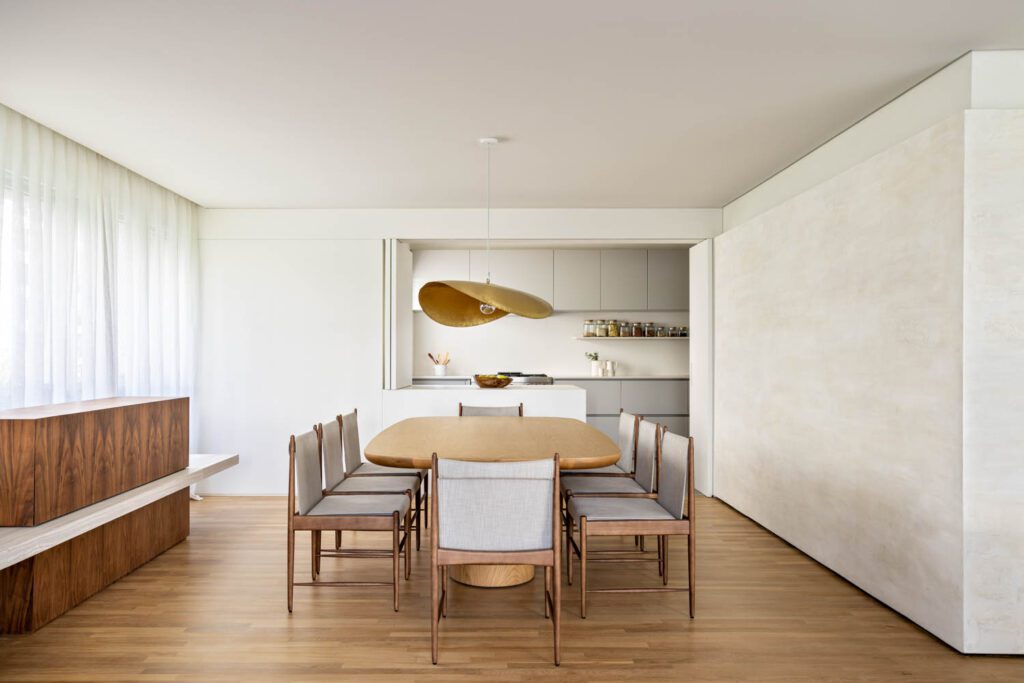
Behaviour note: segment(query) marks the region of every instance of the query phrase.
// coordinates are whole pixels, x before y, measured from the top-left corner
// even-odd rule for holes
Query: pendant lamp
[[[548,302],[534,295],[510,288],[492,284],[490,280],[490,197],[491,175],[490,152],[492,147],[500,141],[496,138],[482,138],[478,141],[487,149],[487,226],[486,249],[487,275],[485,282],[453,280],[433,281],[424,284],[419,291],[418,298],[423,312],[435,322],[452,327],[468,327],[488,323],[510,314],[536,319],[548,317],[554,310]]]

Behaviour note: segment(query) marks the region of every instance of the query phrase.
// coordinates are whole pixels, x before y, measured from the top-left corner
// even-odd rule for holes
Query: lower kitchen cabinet
[[[587,396],[587,422],[614,440],[618,439],[618,413],[622,410],[643,416],[647,419],[661,424],[674,433],[689,436],[689,379],[640,379],[616,378],[585,380],[585,379],[555,379],[558,384],[573,384],[586,390]]]

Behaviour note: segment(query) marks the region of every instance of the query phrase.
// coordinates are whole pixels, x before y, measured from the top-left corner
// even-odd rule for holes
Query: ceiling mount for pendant
[[[477,140],[487,151],[487,200],[486,223],[486,279],[484,283],[468,281],[432,281],[422,286],[418,295],[422,310],[434,321],[447,326],[460,327],[475,326],[496,320],[511,313],[524,317],[538,319],[550,316],[553,311],[552,305],[540,298],[518,290],[491,284],[490,271],[490,191],[491,187],[490,160],[490,149],[501,141],[498,137],[485,137]]]

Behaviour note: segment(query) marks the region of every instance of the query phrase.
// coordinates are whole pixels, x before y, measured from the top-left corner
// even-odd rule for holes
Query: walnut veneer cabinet
[[[121,397],[28,408],[0,412],[0,527],[33,527],[187,468],[188,464],[189,404],[187,398],[127,398]],[[12,566],[0,571],[0,633],[31,632],[187,537],[189,531],[188,490],[181,490]]]

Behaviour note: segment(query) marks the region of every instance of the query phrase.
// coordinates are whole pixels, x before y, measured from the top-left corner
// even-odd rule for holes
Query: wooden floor
[[[412,580],[402,585],[400,614],[391,610],[390,589],[296,589],[295,613],[288,615],[285,599],[285,505],[282,498],[211,498],[192,504],[192,537],[32,635],[0,638],[0,681],[229,681],[524,680],[619,681],[623,679],[697,681],[1024,681],[1024,658],[964,657],[716,500],[700,499],[697,619],[688,619],[686,594],[594,595],[587,621],[579,619],[579,596],[575,586],[565,591],[562,667],[551,666],[551,623],[543,618],[541,579],[516,589],[479,589],[453,584],[448,617],[442,624],[440,665],[431,666],[429,642],[429,551],[414,554]],[[592,568],[594,586],[657,580],[655,565],[601,564]],[[387,577],[389,560],[324,560],[324,577]],[[671,551],[673,581],[685,581],[685,545],[679,541]],[[386,545],[391,541],[364,532],[346,539],[359,546]],[[298,553],[305,580],[308,534],[301,534]]]

